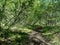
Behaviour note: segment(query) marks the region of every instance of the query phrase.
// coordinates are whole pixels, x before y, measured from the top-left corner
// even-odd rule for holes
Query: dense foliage
[[[48,41],[52,44],[50,45],[60,45],[59,40],[60,42],[59,37],[60,36],[55,36],[60,34],[55,34],[60,32],[59,29],[60,31],[59,25],[60,27],[60,0],[0,0],[0,44],[3,45],[25,45],[26,41],[28,37],[28,33],[32,30],[35,30],[43,35],[43,37],[48,38],[46,39],[50,39],[50,41]],[[40,28],[38,29],[36,28],[41,27],[41,30]],[[56,38],[57,42],[55,40]]]

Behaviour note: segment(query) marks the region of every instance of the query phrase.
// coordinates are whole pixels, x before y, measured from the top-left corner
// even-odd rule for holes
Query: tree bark
[[[33,30],[29,33],[29,35],[30,45],[41,45],[39,44],[44,43],[44,45],[50,45],[50,43],[47,43],[42,36],[42,34]]]

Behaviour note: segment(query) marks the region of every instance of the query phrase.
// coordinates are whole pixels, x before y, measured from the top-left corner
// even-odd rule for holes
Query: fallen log
[[[33,30],[29,33],[29,38],[30,42],[36,43],[32,45],[41,45],[39,44],[44,43],[44,45],[51,45],[51,44],[46,42],[42,36],[42,34]]]

